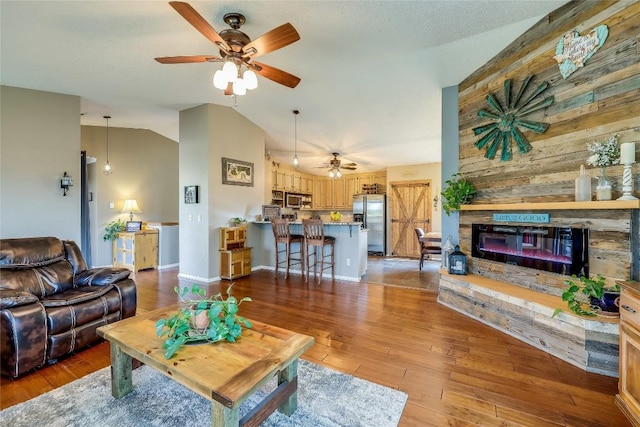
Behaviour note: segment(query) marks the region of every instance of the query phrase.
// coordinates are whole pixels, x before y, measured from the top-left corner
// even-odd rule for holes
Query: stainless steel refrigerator
[[[383,194],[369,194],[365,195],[353,195],[353,213],[355,218],[358,215],[362,215],[363,227],[369,229],[368,236],[368,253],[373,254],[386,255],[386,196]]]

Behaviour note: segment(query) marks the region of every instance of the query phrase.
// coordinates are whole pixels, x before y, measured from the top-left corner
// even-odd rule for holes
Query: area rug
[[[117,401],[111,396],[110,369],[105,368],[26,402],[10,407],[0,412],[0,425],[7,426],[87,427],[196,426],[211,425],[211,405],[209,401],[168,378],[148,366],[143,366],[133,372],[134,391]],[[290,418],[276,410],[261,426],[331,427],[354,426],[397,426],[407,398],[405,393],[323,367],[300,359],[298,373],[299,388],[298,395],[298,408]],[[240,406],[240,418],[276,387],[275,378]]]

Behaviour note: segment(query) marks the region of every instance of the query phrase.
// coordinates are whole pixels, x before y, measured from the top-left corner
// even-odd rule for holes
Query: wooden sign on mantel
[[[578,68],[583,67],[587,60],[593,56],[605,42],[608,36],[608,29],[607,25],[600,25],[592,30],[584,36],[580,36],[579,32],[575,30],[569,32],[561,38],[556,47],[556,54],[553,58],[558,62],[561,74],[565,79],[575,72]]]
[[[493,221],[499,222],[503,222],[534,223],[550,223],[550,215],[547,213],[493,213]]]

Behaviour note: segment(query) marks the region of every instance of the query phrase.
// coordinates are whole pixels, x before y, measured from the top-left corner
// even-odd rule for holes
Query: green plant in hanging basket
[[[160,319],[155,323],[157,337],[164,338],[165,359],[170,359],[184,344],[191,342],[206,342],[213,343],[225,340],[229,342],[235,342],[241,335],[243,326],[249,328],[253,325],[245,318],[237,315],[240,303],[252,300],[248,296],[238,300],[231,294],[232,283],[226,290],[227,298],[223,298],[221,292],[212,297],[207,297],[205,290],[194,284],[190,289],[187,285],[181,290],[177,287],[173,288],[184,305],[177,312],[165,318]]]
[[[125,222],[120,219],[109,222],[105,227],[105,233],[103,237],[103,241],[112,241],[116,239],[116,234],[125,230]]]
[[[452,177],[445,182],[446,185],[441,194],[444,199],[442,205],[442,207],[448,215],[452,212],[460,209],[461,204],[469,204],[476,194],[476,190],[472,183],[467,180],[459,173],[454,173]]]

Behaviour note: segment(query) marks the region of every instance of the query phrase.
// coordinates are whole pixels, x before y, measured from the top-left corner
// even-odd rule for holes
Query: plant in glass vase
[[[588,149],[592,154],[587,160],[587,164],[593,166],[602,168],[596,189],[597,191],[597,200],[612,200],[611,183],[606,174],[606,167],[618,164],[620,159],[620,148],[618,144],[618,135],[616,134],[609,137],[606,141],[587,144]]]

